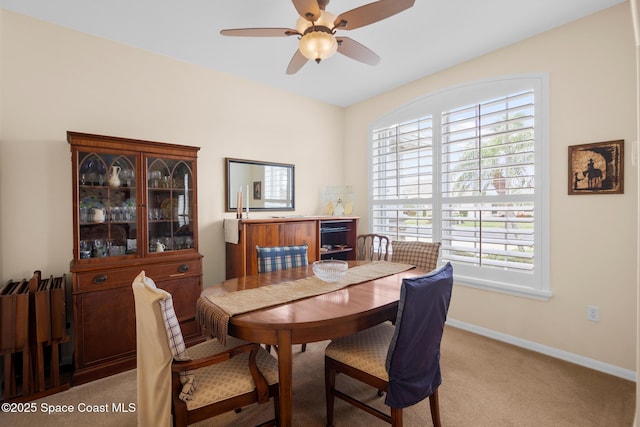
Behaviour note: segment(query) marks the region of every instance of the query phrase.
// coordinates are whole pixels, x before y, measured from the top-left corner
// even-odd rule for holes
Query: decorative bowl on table
[[[348,262],[340,260],[332,260],[322,260],[316,261],[312,264],[312,268],[315,275],[322,280],[326,282],[335,282],[345,276],[348,269]]]

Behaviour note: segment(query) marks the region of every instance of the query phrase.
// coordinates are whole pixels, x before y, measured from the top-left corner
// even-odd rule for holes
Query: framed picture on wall
[[[261,200],[262,198],[262,182],[260,181],[254,181],[253,184],[253,199],[256,200]]]
[[[611,141],[578,145],[568,146],[568,195],[585,194],[624,194],[624,140]]]

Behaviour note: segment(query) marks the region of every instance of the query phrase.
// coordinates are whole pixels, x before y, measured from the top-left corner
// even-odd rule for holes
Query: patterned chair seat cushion
[[[248,366],[249,353],[244,353],[227,361],[200,369],[194,371],[196,388],[191,400],[186,401],[187,408],[191,410],[238,395],[251,391],[255,388],[255,384],[249,371]],[[187,353],[191,358],[195,359],[222,352],[229,348],[235,347],[247,342],[228,336],[226,346],[220,344],[218,340],[212,339],[188,348]],[[278,369],[277,360],[262,348],[259,349],[256,360],[258,367],[265,377],[269,385],[276,384],[278,380]]]
[[[385,367],[385,363],[391,340],[394,334],[395,328],[390,322],[383,323],[355,334],[333,340],[325,349],[325,355],[335,360],[343,363],[375,376],[385,381],[389,381],[389,376]]]

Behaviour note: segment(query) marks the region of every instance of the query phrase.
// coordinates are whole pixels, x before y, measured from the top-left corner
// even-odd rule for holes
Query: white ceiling
[[[273,86],[339,106],[347,106],[412,81],[625,1],[624,0],[417,0],[413,7],[387,19],[352,31],[339,31],[340,35],[351,37],[377,53],[382,58],[377,66],[366,65],[338,54],[318,64],[310,60],[296,75],[286,75],[285,70],[297,47],[297,37],[267,38],[225,37],[219,35],[220,29],[254,27],[277,27],[294,28],[298,15],[290,0],[0,0],[2,8],[94,35]],[[332,0],[326,9],[336,15],[372,1],[368,0]]]

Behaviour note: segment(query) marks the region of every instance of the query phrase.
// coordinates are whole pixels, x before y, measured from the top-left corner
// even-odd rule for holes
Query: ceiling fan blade
[[[405,10],[413,6],[416,0],[380,0],[348,11],[341,14],[335,19],[334,24],[336,28],[347,30],[351,30],[374,23],[387,18]]]
[[[241,29],[225,29],[220,31],[220,34],[226,36],[260,37],[275,37],[297,35],[299,34],[297,30],[286,28],[243,28]]]
[[[292,0],[293,4],[300,16],[301,16],[310,21],[315,21],[319,18],[321,11],[317,0]]]
[[[308,59],[301,53],[299,49],[298,49],[291,59],[286,71],[286,74],[290,75],[294,74],[306,63]]]
[[[352,39],[347,37],[336,37],[338,44],[337,51],[342,54],[355,60],[371,65],[375,65],[379,63],[380,57],[368,48],[367,47]]]

